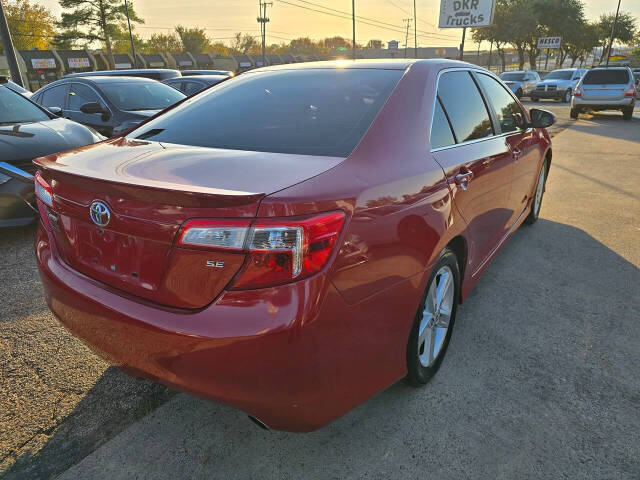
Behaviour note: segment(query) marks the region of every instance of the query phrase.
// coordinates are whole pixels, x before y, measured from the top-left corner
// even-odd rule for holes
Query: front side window
[[[167,85],[161,83],[133,82],[129,83],[121,82],[114,83],[106,83],[101,86],[102,91],[116,106],[119,110],[128,111],[159,110],[166,108],[172,105],[185,97],[182,93]]]
[[[479,91],[469,71],[455,71],[442,74],[438,84],[438,95],[453,127],[457,142],[464,142],[493,135],[493,130],[489,114]]]
[[[478,74],[479,81],[486,94],[487,100],[492,106],[495,112],[502,133],[513,132],[519,130],[523,119],[520,107],[510,94],[493,78],[484,74]]]
[[[388,98],[404,72],[399,70],[388,70],[336,68],[270,71],[247,73],[222,83],[216,88],[206,90],[131,133],[132,137],[164,142],[227,149],[328,156],[348,156],[363,136]]]
[[[69,85],[67,84],[52,87],[44,91],[42,95],[42,99],[40,104],[45,107],[56,107],[64,109],[66,105],[66,101],[67,93],[69,90]]]
[[[80,111],[80,107],[84,104],[89,103],[102,103],[99,98],[97,94],[90,88],[85,85],[81,84],[73,83],[69,95],[69,103],[68,108],[69,110]]]
[[[6,87],[0,86],[0,124],[23,123],[37,122],[50,120],[49,116],[45,114],[42,110],[19,94]]]

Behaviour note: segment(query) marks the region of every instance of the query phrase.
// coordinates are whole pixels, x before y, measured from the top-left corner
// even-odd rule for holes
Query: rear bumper
[[[27,172],[22,172],[18,169],[10,165],[0,162],[0,173],[11,178],[0,185],[0,228],[7,227],[22,226],[32,223],[36,217],[34,210],[29,206],[28,202],[34,200],[34,193],[33,178]]]
[[[582,108],[596,110],[619,109],[631,106],[635,104],[635,97],[627,97],[620,99],[602,100],[586,99],[579,97],[573,97],[571,103],[571,108]]]
[[[48,233],[40,222],[35,245],[36,255],[48,305],[62,324],[106,360],[130,373],[155,380],[172,387],[232,405],[254,416],[271,428],[292,431],[309,431],[322,427],[406,374],[405,354],[406,343],[419,296],[413,306],[406,295],[421,288],[420,281],[410,281],[357,306],[348,306],[324,275],[281,287],[241,292],[223,292],[215,302],[202,310],[192,311],[164,308],[126,296],[73,270],[60,260]],[[392,317],[406,320],[393,322],[388,315],[394,310]]]

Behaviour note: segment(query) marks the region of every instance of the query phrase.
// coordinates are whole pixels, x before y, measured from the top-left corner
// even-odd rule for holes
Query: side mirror
[[[551,112],[546,110],[533,108],[529,112],[531,118],[531,122],[530,126],[536,128],[546,128],[552,125],[556,122],[556,116]]]
[[[82,113],[89,114],[101,114],[105,112],[105,109],[97,102],[90,102],[84,104],[80,106],[80,110]]]
[[[59,107],[46,107],[47,110],[52,114],[59,117],[62,113],[62,109]]]

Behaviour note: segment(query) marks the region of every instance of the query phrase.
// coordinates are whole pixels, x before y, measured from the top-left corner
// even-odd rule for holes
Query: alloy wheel
[[[428,290],[425,305],[419,327],[418,338],[418,353],[421,364],[425,367],[431,366],[438,357],[444,343],[449,327],[453,307],[455,288],[455,282],[451,268],[445,265],[438,270]]]
[[[536,189],[534,200],[534,211],[536,216],[538,216],[541,205],[542,198],[544,190],[544,185],[546,170],[546,162],[542,168],[540,174],[537,184]]]

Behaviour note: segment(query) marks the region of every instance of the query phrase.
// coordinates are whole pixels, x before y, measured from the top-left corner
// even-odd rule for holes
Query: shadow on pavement
[[[636,318],[640,305],[640,269],[578,228],[541,219],[535,226],[521,228],[503,249],[460,310],[449,351],[439,373],[425,389],[413,389],[399,382],[325,428],[307,435],[261,431],[238,410],[181,394],[117,435],[128,423],[172,395],[162,387],[146,386],[139,402],[130,401],[135,382],[110,368],[37,454],[21,457],[5,478],[51,478],[82,459],[109,438],[114,438],[59,478],[125,479],[226,478],[414,478],[429,473],[432,478],[527,478],[639,479],[640,418],[638,401],[640,360],[640,325]]]

